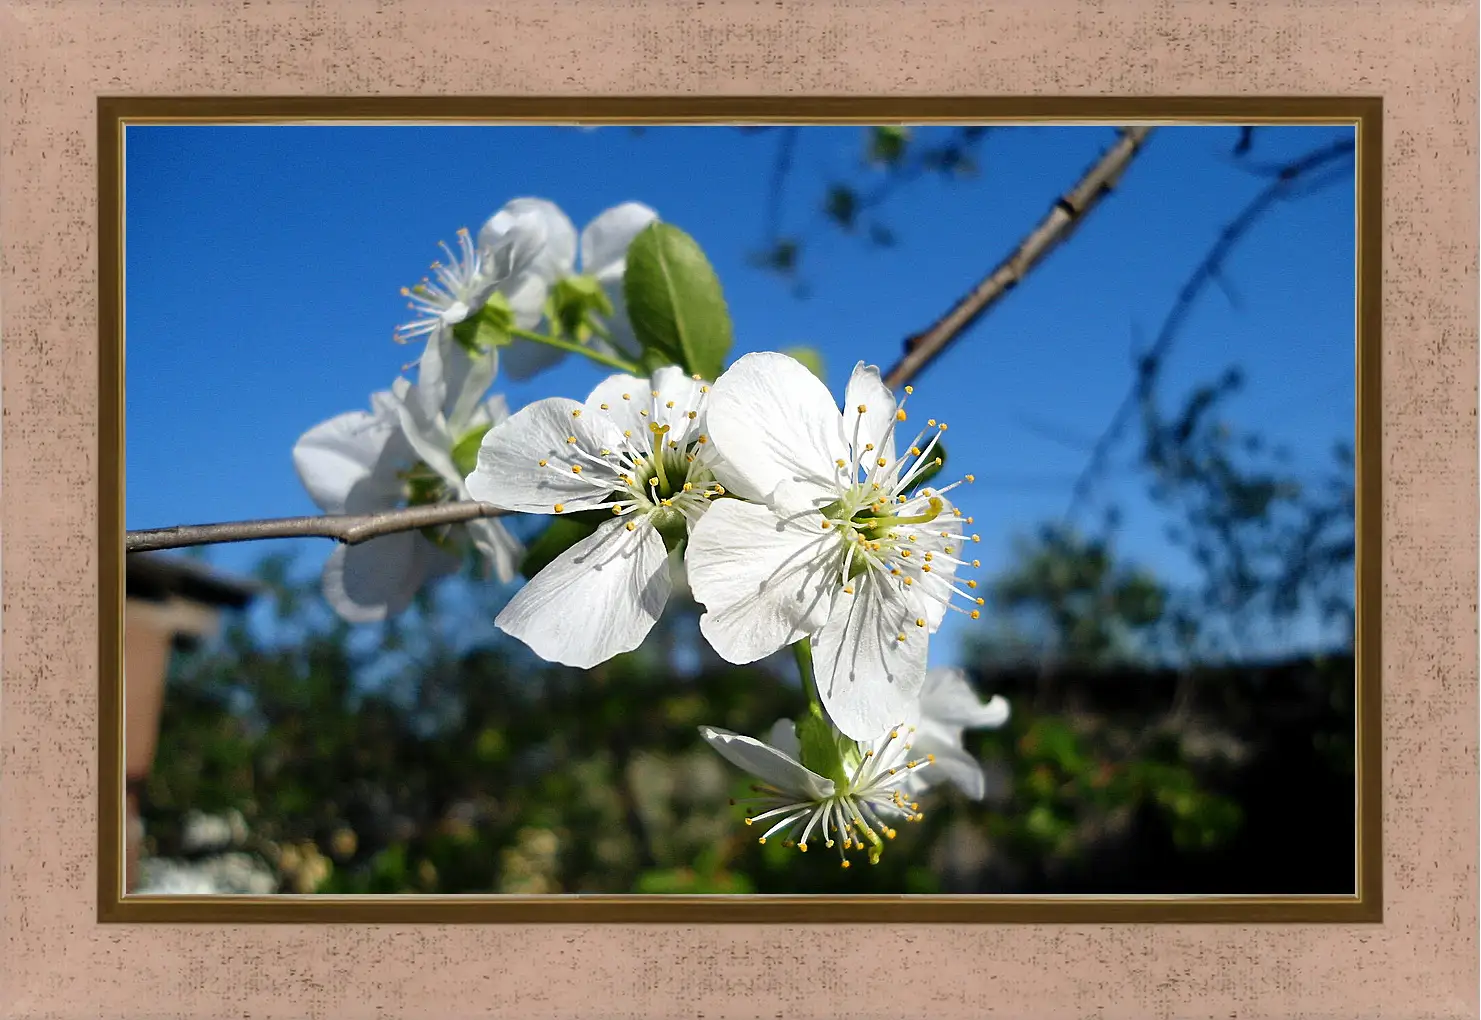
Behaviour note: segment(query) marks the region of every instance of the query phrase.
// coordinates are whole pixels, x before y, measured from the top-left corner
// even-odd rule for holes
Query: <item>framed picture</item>
[[[17,1001],[37,1014],[93,1008],[125,986],[126,1011],[148,1014],[183,976],[191,1014],[221,1011],[233,957],[269,954],[245,994],[259,1011],[478,1007],[485,1015],[588,1015],[593,996],[617,1015],[832,1015],[838,1007],[973,1015],[983,993],[1010,1010],[1302,1013],[1383,1003],[1437,1017],[1474,1013],[1475,843],[1474,619],[1438,602],[1473,584],[1474,434],[1452,420],[1474,406],[1475,341],[1473,191],[1426,187],[1474,153],[1474,108],[1395,109],[1396,68],[1350,87],[1352,55],[1384,28],[1336,19],[1331,66],[1261,95],[1145,81],[1122,96],[961,88],[969,46],[928,77],[789,95],[781,69],[770,87],[701,95],[657,75],[647,95],[575,94],[543,63],[518,95],[460,86],[479,49],[454,42],[414,91],[307,87],[200,88],[202,51],[168,72],[132,54],[103,88],[104,60],[70,91],[17,92],[7,184],[5,711],[5,935],[29,969]],[[843,75],[873,43],[874,16],[787,13],[791,36],[760,35],[761,14],[721,13],[708,47],[760,59],[819,50]],[[575,59],[593,71],[693,49],[695,27],[651,11],[623,29],[606,13],[556,35],[622,42]],[[29,19],[15,66],[41,69],[47,32],[96,53],[99,25]],[[1456,10],[1426,12],[1427,66],[1457,75]],[[992,19],[963,10],[959,23],[929,18],[909,54],[981,36]],[[472,40],[553,24],[524,8],[466,22]],[[347,5],[318,29],[369,40],[384,14]],[[86,499],[56,465],[79,434],[90,451]],[[41,206],[64,210],[61,234],[97,259],[61,261]],[[243,25],[186,35],[221,56],[241,50]],[[1113,36],[1141,39],[1153,14],[1126,13]],[[1379,977],[1355,970],[1378,946],[1395,962]],[[1248,37],[1288,40],[1270,12]],[[1064,12],[1027,16],[1046,40]],[[498,74],[537,67],[522,50]],[[1438,236],[1453,256],[1427,271]],[[1263,976],[1231,987],[1230,966]]]

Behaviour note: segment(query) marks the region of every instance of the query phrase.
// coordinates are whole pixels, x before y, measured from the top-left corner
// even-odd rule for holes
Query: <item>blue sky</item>
[[[528,194],[556,201],[579,227],[603,209],[628,199],[645,202],[700,241],[724,284],[735,325],[735,355],[807,344],[821,349],[836,393],[857,360],[891,365],[903,338],[925,327],[993,266],[1114,138],[1110,127],[1002,127],[982,143],[979,176],[959,183],[925,178],[897,192],[881,212],[900,244],[877,250],[821,224],[815,211],[826,179],[861,180],[859,127],[803,129],[783,213],[783,230],[802,229],[808,298],[748,262],[762,236],[777,133],[746,134],[724,127],[606,128],[293,126],[129,127],[126,140],[126,518],[129,529],[317,512],[296,478],[289,451],[300,434],[322,420],[366,405],[417,353],[390,340],[406,313],[398,288],[416,281],[459,227],[476,228],[507,200]],[[1161,128],[1118,188],[1072,239],[916,381],[913,410],[951,422],[952,472],[975,472],[977,484],[957,492],[981,535],[985,575],[1005,565],[1012,537],[1064,512],[1074,479],[1131,382],[1134,340],[1154,333],[1187,275],[1231,217],[1267,183],[1232,164],[1233,127]],[[1297,466],[1324,467],[1333,443],[1353,438],[1354,202],[1350,182],[1279,207],[1254,230],[1225,267],[1235,301],[1213,288],[1198,303],[1167,366],[1166,386],[1175,394],[1238,363],[1247,385],[1232,407],[1238,421],[1292,447]],[[1119,546],[1129,556],[1176,580],[1190,571],[1145,497],[1145,480],[1129,470],[1135,445],[1125,443],[1114,460],[1109,489],[1127,513]],[[604,370],[575,358],[524,385],[498,381],[514,408],[549,394],[582,397]],[[1254,155],[1267,162],[1296,156],[1351,131],[1334,127],[1262,128]],[[244,571],[276,542],[214,547],[209,559],[226,570]],[[328,541],[298,542],[303,570],[316,570],[330,549]],[[950,661],[959,627],[934,643],[933,660]]]

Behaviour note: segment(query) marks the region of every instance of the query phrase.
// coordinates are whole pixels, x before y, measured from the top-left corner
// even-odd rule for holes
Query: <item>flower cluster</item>
[[[504,206],[474,235],[464,229],[428,278],[405,292],[416,317],[394,331],[397,341],[425,340],[415,383],[403,378],[372,398],[372,410],[340,415],[303,435],[294,460],[311,497],[327,512],[352,514],[471,499],[506,512],[566,518],[568,541],[537,569],[527,568],[520,544],[492,517],[434,531],[409,531],[338,549],[325,567],[324,592],[349,621],[378,620],[402,610],[425,581],[453,571],[471,548],[502,582],[530,574],[494,622],[546,660],[586,669],[641,646],[681,584],[703,609],[699,630],[719,657],[742,665],[791,648],[802,672],[808,712],[774,727],[767,742],[706,726],[700,733],[723,757],[760,778],[746,821],[799,847],[866,848],[874,861],[896,824],[921,817],[917,797],[939,777],[980,798],[983,773],[961,747],[964,728],[1000,726],[1008,712],[1000,697],[983,706],[959,672],[927,672],[928,644],[950,611],[980,617],[970,524],[950,495],[973,475],[937,487],[947,425],[931,417],[918,427],[872,365],[856,364],[839,405],[820,378],[792,355],[748,353],[725,367],[731,327],[718,281],[694,241],[636,202],[601,213],[581,232],[548,200],[521,197]],[[501,397],[487,394],[500,369],[524,379],[573,352],[615,369],[582,400],[550,396],[509,414]]]

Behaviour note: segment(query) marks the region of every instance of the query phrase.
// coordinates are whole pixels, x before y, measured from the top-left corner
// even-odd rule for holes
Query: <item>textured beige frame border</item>
[[[1110,6],[1027,0],[993,9],[975,0],[590,3],[538,0],[412,5],[386,0],[318,0],[248,7],[224,2],[9,3],[0,29],[7,55],[0,171],[3,343],[3,673],[0,684],[0,1010],[8,1017],[400,1015],[711,1017],[1195,1015],[1464,1017],[1476,1015],[1476,112],[1477,16],[1472,2],[1122,3]],[[1383,925],[861,926],[425,926],[99,925],[96,920],[97,598],[96,178],[94,117],[97,94],[374,94],[1377,94],[1384,98],[1384,854]]]

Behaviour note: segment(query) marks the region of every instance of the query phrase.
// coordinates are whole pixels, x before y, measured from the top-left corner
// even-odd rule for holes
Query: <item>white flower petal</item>
[[[593,276],[605,283],[621,278],[624,272],[627,251],[636,235],[658,218],[658,214],[648,206],[635,202],[626,202],[606,210],[593,219],[583,230],[580,243],[582,273]]]
[[[589,668],[640,646],[660,615],[670,595],[671,583],[664,541],[646,520],[630,532],[622,519],[603,523],[594,533],[569,548],[531,579],[499,614],[495,625],[531,648],[544,659],[578,668]]]
[[[788,755],[753,738],[715,727],[701,726],[701,736],[723,757],[738,767],[785,792],[800,794],[804,799],[818,801],[831,797],[835,791],[834,783],[806,768]]]
[[[806,519],[786,521],[765,507],[735,499],[718,499],[692,528],[686,556],[693,597],[708,610],[700,619],[701,632],[719,655],[734,664],[749,663],[806,637],[826,619],[830,597],[842,567],[842,553],[835,535],[820,528],[821,515],[809,515]]]
[[[985,774],[979,762],[957,744],[943,742],[918,733],[913,743],[913,753],[918,757],[929,754],[934,756],[934,760],[930,766],[920,771],[921,778],[933,785],[948,781],[955,785],[967,796],[975,800],[981,800],[986,792]]]
[[[458,565],[457,557],[437,547],[418,532],[402,532],[376,538],[360,544],[336,546],[323,570],[323,591],[326,599],[340,616],[351,623],[376,622],[401,613],[408,607],[419,589],[428,579],[454,572]]]
[[[928,643],[927,631],[905,617],[914,610],[877,574],[866,573],[853,580],[854,595],[837,592],[828,621],[813,639],[813,655],[819,695],[830,718],[842,733],[857,740],[868,740],[909,717],[925,678]]]
[[[801,754],[800,742],[797,736],[795,723],[790,719],[783,718],[776,721],[768,735],[766,742],[773,747],[790,757],[800,762]]]
[[[377,413],[355,411],[337,416],[311,428],[300,437],[293,450],[295,469],[313,501],[326,513],[359,512],[346,510],[357,488],[363,488],[381,462],[398,452],[404,452],[404,444],[397,442],[398,424],[385,392],[372,397]]]
[[[512,200],[490,218],[479,231],[478,241],[481,249],[496,250],[512,236],[532,241],[543,236],[543,244],[532,246],[537,248],[532,257],[527,259],[527,271],[533,271],[549,282],[571,273],[574,267],[577,241],[575,227],[563,211],[554,203],[544,199],[525,197]]]
[[[586,413],[595,421],[610,420],[618,431],[632,432],[628,442],[639,449],[654,449],[651,425],[668,426],[663,442],[685,445],[698,435],[703,419],[703,383],[677,367],[669,366],[657,370],[650,380],[616,373],[599,383],[586,402]],[[696,419],[688,418],[691,411],[696,412]]]
[[[879,369],[860,361],[854,369],[846,388],[843,413],[844,434],[855,447],[855,454],[866,470],[892,473],[896,459],[897,403],[892,393],[881,381]],[[887,463],[882,469],[877,466],[878,459],[884,459]],[[865,453],[863,449],[866,444],[872,444],[874,449]],[[862,414],[858,407],[866,408]]]
[[[502,583],[508,583],[515,577],[524,553],[524,545],[497,521],[486,517],[467,522],[466,527],[473,545],[488,562],[496,578]]]
[[[457,486],[460,476],[451,458],[452,441],[442,417],[419,392],[418,387],[401,377],[393,386],[393,393],[397,399],[395,405],[400,421],[402,432],[420,460],[439,475],[446,483]]]
[[[501,366],[508,377],[517,381],[527,381],[562,361],[568,352],[545,344],[522,339],[515,339],[501,350]]]
[[[839,494],[841,473],[835,462],[848,456],[840,413],[825,385],[795,359],[769,351],[745,355],[728,368],[712,386],[707,407],[707,429],[725,466],[716,473],[731,491],[752,500],[767,501],[782,482],[794,482],[796,493],[828,502]]]
[[[532,513],[551,513],[558,504],[565,513],[589,508],[603,502],[613,486],[611,473],[579,458],[574,451],[583,450],[594,454],[600,445],[582,419],[571,414],[584,408],[576,401],[564,398],[548,398],[528,405],[490,430],[483,439],[474,472],[466,479],[466,488],[472,498],[508,510]],[[583,467],[581,474],[571,471],[573,465]],[[576,444],[566,441],[575,436]]]
[[[920,694],[921,712],[923,716],[945,725],[961,728],[995,728],[1004,724],[1010,716],[1009,703],[1000,695],[993,696],[986,704],[982,703],[962,670],[953,667],[929,670]]]
[[[498,364],[497,349],[481,355],[472,355],[452,337],[450,331],[442,330],[430,338],[419,362],[416,391],[422,415],[429,419],[440,413],[444,418],[450,435],[466,430],[469,426],[469,420],[485,396],[497,373]]]

